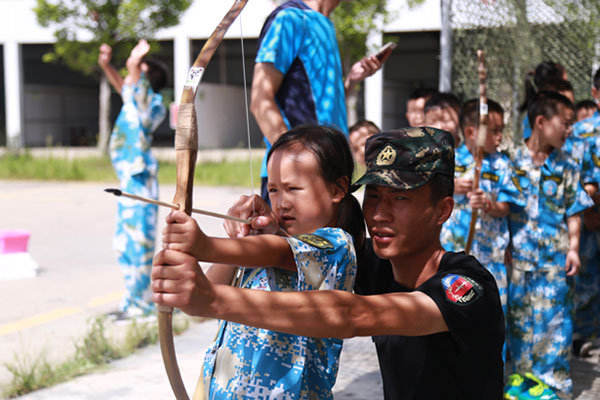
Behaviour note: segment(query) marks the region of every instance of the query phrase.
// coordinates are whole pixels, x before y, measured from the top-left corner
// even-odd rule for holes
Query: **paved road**
[[[58,359],[67,351],[73,349],[72,341],[83,334],[89,318],[116,308],[122,289],[122,277],[116,265],[111,243],[116,207],[116,200],[103,192],[106,184],[29,182],[0,182],[0,229],[26,229],[31,231],[30,252],[41,268],[38,278],[9,281],[0,280],[0,302],[5,305],[0,316],[0,365],[11,360],[14,354],[35,355],[45,350],[50,358]],[[104,370],[21,398],[26,399],[158,399],[173,398],[164,372],[158,346],[150,346],[130,357],[111,364]],[[357,338],[345,341],[338,380],[334,389],[335,399],[382,399],[381,382],[373,346],[369,338]],[[215,320],[195,324],[176,340],[177,353],[188,393],[193,391],[204,351],[214,334],[216,327]],[[576,398],[580,400],[600,399],[600,366],[597,352],[591,360],[573,360],[573,373]],[[237,188],[198,188],[194,189],[195,206],[224,213],[237,197],[248,190]],[[222,235],[221,221],[207,217],[198,217],[200,224],[210,235]],[[172,186],[161,186],[161,198],[171,200],[174,190]],[[3,365],[0,369],[0,386],[6,383],[9,376]],[[162,209],[159,216],[160,230],[167,211]]]
[[[4,306],[0,316],[0,385],[7,382],[8,376],[4,363],[12,360],[14,354],[24,355],[37,354],[44,350],[51,359],[60,358],[67,349],[73,349],[72,340],[84,333],[87,320],[101,313],[116,309],[123,289],[123,281],[112,246],[112,240],[117,202],[115,197],[103,192],[107,184],[28,182],[0,181],[0,229],[25,229],[31,232],[29,252],[41,268],[37,278],[17,280],[0,280],[0,300]],[[195,188],[195,206],[216,211],[224,212],[246,190],[238,188]],[[222,235],[222,221],[208,217],[198,217],[199,222],[210,235]],[[174,186],[160,187],[161,197],[171,201],[174,191]],[[159,216],[159,230],[164,226],[163,222],[168,210],[161,209]]]

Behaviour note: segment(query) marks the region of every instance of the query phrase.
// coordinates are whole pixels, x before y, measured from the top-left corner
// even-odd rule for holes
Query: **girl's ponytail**
[[[348,192],[342,201],[339,208],[337,221],[339,227],[343,229],[353,237],[354,246],[356,251],[357,259],[360,259],[366,238],[366,231],[364,218],[361,207],[356,197],[349,192]]]

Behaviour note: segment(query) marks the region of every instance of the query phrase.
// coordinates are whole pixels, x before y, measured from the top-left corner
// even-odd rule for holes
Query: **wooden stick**
[[[180,206],[177,204],[170,203],[162,201],[151,199],[136,195],[124,192],[119,189],[109,188],[104,191],[114,194],[116,196],[121,196],[144,202],[155,205],[167,207],[172,209],[179,210]],[[218,218],[235,221],[248,224],[251,224],[251,220],[236,217],[227,215],[205,210],[192,208],[191,211],[195,213]]]
[[[486,79],[485,59],[483,50],[477,50],[478,64],[479,90],[479,103],[480,107],[476,145],[476,150],[474,155],[475,167],[472,189],[474,191],[479,188],[484,152],[485,143],[487,135],[488,115]],[[465,254],[470,254],[471,247],[474,239],[476,224],[478,217],[478,209],[472,209],[470,224],[465,250]]]

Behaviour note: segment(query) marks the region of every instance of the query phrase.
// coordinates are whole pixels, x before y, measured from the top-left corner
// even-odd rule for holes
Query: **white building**
[[[0,140],[5,125],[6,141],[31,147],[54,144],[73,145],[85,145],[93,142],[97,132],[98,94],[98,83],[63,67],[44,63],[41,56],[49,50],[54,39],[52,30],[39,27],[33,10],[36,0],[0,0]],[[438,87],[441,15],[440,0],[427,0],[421,5],[409,10],[405,0],[389,0],[389,8],[396,17],[383,28],[384,34],[372,38],[374,46],[381,45],[386,37],[395,37],[398,47],[387,62],[384,70],[366,80],[362,108],[366,118],[375,122],[385,130],[405,125],[405,100],[415,85]],[[245,143],[245,132],[238,127],[245,125],[240,37],[240,24],[236,20],[204,75],[197,101],[197,108],[200,124],[205,132],[219,132],[220,135],[200,133],[200,147],[235,147]],[[178,26],[161,31],[157,36],[161,43],[160,57],[172,67],[175,99],[179,99],[187,71],[204,40],[208,37],[229,8],[231,1],[219,1],[195,0]],[[264,19],[279,2],[268,0],[250,0],[242,13],[242,20],[246,68],[249,86],[258,37]],[[156,145],[172,143],[173,132],[166,121],[156,134]],[[252,132],[254,144],[260,142],[260,133],[253,123]],[[119,99],[115,94],[113,114],[118,111]]]

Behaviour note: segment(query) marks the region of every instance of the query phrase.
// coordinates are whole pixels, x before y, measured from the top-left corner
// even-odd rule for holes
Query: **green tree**
[[[342,67],[345,72],[349,71],[352,64],[366,55],[374,53],[377,49],[368,48],[368,41],[369,35],[376,33],[381,33],[384,25],[389,19],[394,17],[387,9],[387,0],[361,0],[359,1],[342,1],[332,14],[331,18],[336,28],[342,63]],[[356,107],[355,107],[359,86],[357,85],[352,93],[347,98],[349,119],[350,123],[355,122],[356,118]],[[424,2],[424,0],[406,0],[407,5],[411,8]]]
[[[108,43],[113,49],[113,63],[122,66],[131,49],[140,38],[151,39],[158,30],[178,24],[181,15],[191,5],[191,0],[37,0],[37,5],[34,9],[39,24],[44,27],[53,27],[56,40],[53,51],[44,56],[45,62],[62,62],[72,69],[89,76],[95,76],[100,78],[99,127],[98,148],[105,153],[110,131],[110,87],[106,78],[97,65],[98,50],[101,43]]]

